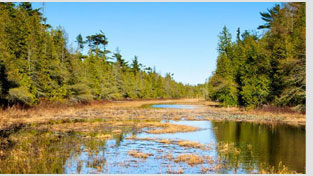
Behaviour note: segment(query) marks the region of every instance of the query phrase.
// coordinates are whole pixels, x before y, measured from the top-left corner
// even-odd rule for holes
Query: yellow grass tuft
[[[199,128],[185,125],[181,125],[175,124],[166,123],[161,125],[156,125],[156,127],[162,127],[161,129],[149,130],[148,129],[147,133],[157,134],[170,133],[187,132],[190,132],[199,130]]]
[[[200,164],[202,164],[204,161],[203,157],[199,155],[191,154],[184,154],[177,156],[177,158],[173,161],[178,162],[185,162],[189,165],[192,166]]]
[[[133,157],[137,158],[141,158],[145,159],[150,156],[152,156],[152,154],[140,152],[136,150],[132,150],[128,151],[128,154]]]
[[[100,139],[106,140],[107,139],[112,139],[112,135],[108,134],[97,134],[95,137],[95,138]]]
[[[204,149],[204,150],[208,148],[204,147],[206,146],[197,142],[189,141],[181,140],[182,141],[178,141],[177,145],[178,143],[179,146],[193,148],[197,148]]]
[[[157,140],[157,142],[165,144],[171,144],[172,142],[172,140],[166,139],[159,139],[161,140]]]
[[[113,130],[112,133],[117,134],[121,134],[122,132],[122,130],[116,129],[118,130]]]

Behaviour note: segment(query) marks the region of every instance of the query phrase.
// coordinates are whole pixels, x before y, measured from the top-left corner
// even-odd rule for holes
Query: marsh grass
[[[173,169],[172,167],[168,166],[167,173],[170,174],[184,174],[184,170],[178,166],[178,167]]]
[[[141,158],[145,159],[149,157],[149,156],[153,156],[153,154],[148,153],[140,152],[136,150],[130,150],[129,152],[128,150],[128,155],[129,155],[136,158]]]
[[[64,165],[66,158],[70,156],[71,152],[79,147],[78,139],[72,136],[62,136],[54,134],[50,132],[45,132],[41,133],[34,130],[25,132],[12,135],[9,139],[13,141],[16,144],[10,148],[5,150],[5,153],[0,162],[0,173],[22,174],[23,173],[63,173]]]
[[[23,109],[13,108],[5,110],[0,110],[0,173],[27,173],[31,174],[38,173],[63,173],[65,161],[74,153],[88,152],[91,158],[104,149],[107,140],[112,139],[116,139],[116,146],[122,138],[122,134],[144,132],[153,134],[190,132],[199,130],[199,128],[183,125],[161,122],[161,120],[179,120],[183,117],[187,120],[199,120],[199,116],[203,120],[210,120],[223,121],[227,120],[238,121],[249,121],[259,123],[269,123],[274,124],[279,122],[297,124],[305,123],[305,116],[297,114],[285,115],[281,112],[273,115],[269,113],[261,115],[257,112],[247,111],[242,111],[237,108],[225,108],[216,106],[213,104],[209,105],[204,102],[181,100],[167,100],[165,101],[149,101],[113,102],[97,103],[82,105],[61,107],[58,109],[54,107],[37,107],[33,109]],[[217,159],[207,156],[192,154],[182,154],[174,157],[171,153],[163,155],[161,150],[160,158],[169,160],[178,163],[183,162],[192,167],[196,165],[207,164],[212,167],[204,166],[200,169],[204,174],[213,171],[217,173],[222,169],[233,169],[235,174],[242,161],[240,157],[241,150],[232,143],[217,143],[216,148],[219,155]],[[141,140],[152,141],[168,145],[176,145],[186,148],[192,148],[204,150],[211,150],[213,146],[191,141],[153,138],[138,138],[135,135],[125,138],[129,140]],[[179,103],[208,105],[201,108],[191,109],[161,109],[141,108],[139,107],[147,103],[153,104],[158,103]],[[261,173],[293,173],[286,167],[282,165],[276,168],[266,165],[255,165],[251,164],[251,171],[257,167]],[[104,158],[95,159],[87,162],[89,167],[94,168],[99,171],[104,169],[105,162]],[[152,154],[140,152],[139,150],[133,150],[128,152],[131,157],[146,159]],[[170,168],[167,173],[184,173],[183,169],[179,168]],[[247,150],[251,152],[251,157],[253,157],[252,146],[247,146]],[[80,146],[84,146],[83,150]]]
[[[287,167],[280,162],[278,166],[278,167],[275,168],[274,166],[270,166],[267,164],[263,163],[261,167],[262,169],[260,171],[261,174],[297,174],[297,172],[289,170],[288,167]]]
[[[198,148],[204,150],[210,150],[212,149],[211,145],[213,144],[209,144],[205,145],[197,142],[185,140],[173,140],[169,139],[151,138],[138,138],[137,136],[133,135],[134,136],[126,137],[126,139],[131,140],[137,140],[152,141],[165,144],[170,144],[177,145],[182,147],[191,148]]]
[[[182,125],[167,123],[154,123],[149,126],[150,127],[154,127],[152,128],[159,127],[159,129],[154,129],[145,131],[148,133],[156,134],[171,133],[186,132],[190,132],[199,130],[199,128],[191,126],[186,125]],[[144,123],[139,123],[142,124],[144,125]]]
[[[182,155],[178,155],[174,161],[177,162],[184,162],[191,166],[198,165],[198,164],[202,164],[204,162],[204,158],[200,155],[192,154],[180,154]]]
[[[281,111],[273,113],[258,110],[252,111],[248,111],[238,108],[231,108],[219,107],[215,103],[204,101],[200,101],[196,99],[183,99],[181,100],[160,100],[138,101],[116,101],[112,102],[108,101],[102,102],[95,102],[88,104],[66,105],[66,106],[46,104],[27,109],[23,109],[16,107],[12,107],[5,109],[0,109],[0,129],[9,129],[16,124],[33,124],[52,123],[59,124],[77,121],[104,121],[109,120],[124,121],[141,120],[139,121],[150,120],[159,121],[163,119],[170,120],[179,120],[183,117],[187,120],[199,120],[199,116],[203,120],[222,120],[245,121],[261,123],[286,123],[296,125],[305,125],[305,114],[293,113],[286,111]],[[192,109],[168,109],[146,108],[141,108],[141,106],[149,104],[161,104],[159,103],[168,104],[179,104],[202,105],[198,108]]]
[[[208,145],[206,148],[206,146],[197,142],[190,141],[184,140],[180,140],[182,141],[178,141],[177,143],[179,146],[193,148],[199,148],[203,150],[209,150],[210,148]]]
[[[111,139],[115,135],[120,135],[118,132],[108,134],[96,132],[88,135],[91,137],[81,138],[82,134],[73,132],[71,133],[57,133],[49,131],[30,129],[23,129],[23,130],[10,135],[7,139],[13,142],[13,146],[10,148],[5,148],[5,153],[1,158],[0,173],[63,173],[66,159],[75,153],[88,152],[90,160],[88,160],[87,167],[95,169],[95,173],[103,171],[106,167],[106,159],[97,155],[106,149],[101,146],[105,146],[107,139]],[[216,160],[212,156],[190,153],[185,153],[174,156],[170,153],[162,156],[161,158],[177,163],[185,163],[191,167],[202,164],[200,171],[203,173],[219,173],[222,169],[232,170],[235,174],[239,168],[241,161],[239,157],[241,150],[232,143],[221,142],[217,144],[216,148],[218,152],[219,156]],[[145,140],[159,142],[167,145],[172,144],[188,148],[197,148],[203,150],[207,149],[206,145],[190,141],[164,139],[150,138],[138,138],[135,136],[131,136],[125,139],[140,140]],[[260,173],[294,173],[281,164],[278,168],[276,168],[265,164],[257,167]],[[147,153],[136,150],[131,150],[126,153],[132,157],[144,160],[153,155],[151,153]],[[172,168],[170,166],[166,173],[184,173],[184,169],[178,167]],[[255,170],[256,165],[251,165],[251,171]],[[84,149],[80,147],[84,145]],[[252,146],[246,148],[252,148]],[[78,167],[78,173],[80,168]]]

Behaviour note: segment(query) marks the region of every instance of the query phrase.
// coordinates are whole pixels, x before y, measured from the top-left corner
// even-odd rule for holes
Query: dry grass
[[[171,153],[169,153],[167,154],[162,156],[163,159],[173,160],[174,158]]]
[[[306,115],[302,113],[292,110],[292,108],[285,107],[265,106],[261,108],[251,109],[248,110],[243,108],[235,107],[223,107],[218,105],[218,103],[206,101],[202,101],[198,103],[205,105],[206,106],[207,106],[209,111],[213,113],[222,114],[232,116],[239,116],[238,120],[245,121],[255,122],[268,123],[278,122],[293,125],[306,125]],[[247,119],[243,117],[250,117],[250,119]],[[242,117],[244,118],[239,118]]]
[[[294,171],[292,171],[287,168],[289,167],[287,167],[280,162],[278,166],[279,167],[274,168],[276,167],[270,166],[261,166],[264,167],[260,170],[260,174],[298,174]]]
[[[161,103],[165,102],[170,103],[185,101],[193,102],[195,100],[147,100],[143,101],[117,101],[111,102],[113,101],[94,102],[89,104],[83,104],[69,105],[63,104],[59,105],[49,104],[39,105],[33,108],[26,109],[22,109],[18,107],[10,107],[4,110],[0,108],[0,130],[5,124],[9,124],[19,122],[27,123],[28,122],[40,122],[62,118],[67,117],[79,116],[88,117],[95,115],[105,115],[109,114],[114,116],[124,114],[125,116],[125,111],[129,110],[129,108],[137,108],[145,104],[150,104]],[[115,113],[117,109],[119,110],[123,108],[124,112],[119,111]]]
[[[249,111],[238,108],[230,108],[220,107],[215,103],[204,101],[199,101],[196,99],[183,99],[179,100],[154,100],[132,101],[96,102],[89,104],[83,104],[68,106],[69,105],[61,106],[50,106],[46,105],[28,109],[23,109],[12,107],[5,110],[0,110],[0,130],[13,128],[17,124],[41,124],[48,123],[52,121],[73,121],[77,120],[86,121],[91,121],[94,119],[100,119],[108,121],[114,121],[114,126],[128,126],[136,124],[134,121],[139,121],[143,122],[148,121],[159,121],[163,119],[172,120],[179,120],[183,117],[187,120],[199,120],[199,116],[203,120],[213,120],[222,121],[226,120],[255,122],[260,123],[284,123],[296,125],[305,125],[306,122],[304,114],[285,111],[270,112],[265,110],[249,110]],[[151,129],[147,132],[154,133],[164,133],[187,132],[196,130],[195,128],[187,126],[188,127],[174,125],[168,126],[163,126],[163,123],[159,123],[147,124],[139,124],[138,128],[142,125],[146,127],[153,126],[161,129]],[[140,108],[144,105],[149,104],[157,104],[159,103],[169,104],[172,103],[198,105],[203,105],[193,109],[170,109],[148,108]]]
[[[107,139],[112,139],[112,135],[108,134],[97,134],[95,137],[98,139],[106,140]]]
[[[136,150],[130,150],[129,152],[128,150],[128,155],[129,155],[136,158],[141,158],[145,159],[148,158],[148,157],[153,155],[154,154],[140,152]]]
[[[158,129],[148,130],[147,133],[158,134],[167,133],[171,133],[186,132],[190,132],[194,131],[199,130],[199,128],[185,125],[181,125],[168,123],[159,123],[161,124],[155,123],[153,127],[161,127],[161,129]]]
[[[171,144],[172,142],[172,140],[166,139],[159,139],[161,140],[157,140],[157,142],[165,144]]]
[[[204,158],[202,156],[194,154],[182,154],[178,156],[177,156],[175,160],[173,161],[178,162],[185,162],[189,165],[192,166],[204,163]]]
[[[241,152],[239,148],[235,147],[234,143],[227,143],[221,142],[219,143],[218,143],[217,147],[219,152],[222,154],[227,155],[225,154],[239,155]]]
[[[171,144],[178,145],[182,147],[193,148],[198,148],[204,150],[209,150],[211,149],[211,145],[205,145],[197,142],[185,140],[172,140],[168,139],[150,138],[139,138],[135,136],[129,136],[131,137],[126,137],[126,139],[131,140],[139,140],[152,141],[165,144]]]
[[[213,157],[211,156],[204,156],[205,159],[208,164],[213,164],[214,162]]]
[[[124,139],[133,140],[142,140],[151,141],[156,139],[150,138],[137,138],[137,136],[135,135],[131,135],[133,136],[127,137]]]
[[[201,172],[202,174],[206,174],[208,171],[212,171],[213,169],[202,166],[201,167]]]
[[[127,127],[132,128],[141,129],[145,128],[145,132],[149,133],[158,134],[165,133],[188,132],[198,130],[199,128],[189,126],[185,125],[180,125],[168,123],[137,121],[139,122],[131,121],[115,121],[111,120],[101,121],[101,119],[96,119],[88,121],[66,121],[46,123],[38,125],[37,129],[46,129],[50,131],[61,132],[80,132],[84,133],[93,132],[99,132],[104,131],[109,132],[113,134],[121,134],[123,131],[120,129]]]
[[[203,150],[207,150],[211,148],[207,147],[204,145],[197,142],[189,141],[181,140],[182,141],[178,141],[177,145],[178,143],[179,146],[193,148],[199,148]]]
[[[116,129],[118,130],[113,130],[112,133],[117,134],[121,134],[122,132],[122,130]]]
[[[195,100],[161,100],[159,101],[124,101],[97,103],[85,105],[69,106],[54,108],[56,107],[38,107],[26,110],[15,108],[10,108],[6,110],[0,110],[0,134],[10,135],[10,133],[15,134],[22,126],[34,125],[35,129],[45,129],[50,132],[76,132],[83,133],[86,138],[99,139],[95,141],[103,141],[125,132],[125,129],[132,128],[143,130],[148,133],[158,134],[163,133],[167,133],[188,132],[198,130],[198,128],[186,125],[180,125],[168,123],[162,123],[159,121],[163,119],[172,120],[180,120],[182,116],[187,120],[198,120],[198,117],[203,117],[204,120],[224,120],[245,121],[271,123],[276,123],[305,124],[305,115],[294,113],[288,113],[284,111],[272,113],[259,110],[253,110],[247,111],[237,108],[229,108],[219,107],[215,103],[203,101],[199,102]],[[207,172],[212,169],[217,170],[224,166],[217,161],[213,161],[212,157],[192,154],[183,154],[175,157],[170,153],[164,156],[160,155],[163,159],[167,159],[176,162],[184,162],[191,166],[206,163],[212,165],[218,162],[214,167],[210,168],[203,167],[203,172]],[[125,139],[153,141],[168,145],[172,144],[190,148],[199,148],[203,150],[209,150],[210,146],[205,145],[195,142],[190,141],[150,138],[139,138],[132,136]],[[203,105],[195,109],[163,109],[141,108],[143,104],[156,104],[159,103],[171,103]],[[239,155],[241,151],[232,144],[224,144],[218,144],[218,151],[225,155]],[[261,173],[288,173],[289,169],[283,166],[280,168],[275,168],[269,167],[262,170]],[[22,152],[26,152],[31,146],[31,142],[27,142],[24,148],[15,152],[21,155],[15,154],[12,156],[21,158],[19,163],[23,163],[23,158],[28,155]],[[148,158],[151,154],[140,152],[136,150],[128,151],[128,155],[138,158]],[[182,173],[183,171],[179,169],[177,170],[170,170],[171,173]],[[0,157],[5,154],[8,150],[0,150]],[[18,135],[19,139],[11,138],[17,141],[24,140]],[[41,150],[44,152],[47,146],[43,145]],[[60,140],[56,137],[50,137],[54,140]],[[1,140],[0,144],[5,144],[5,141]],[[36,137],[33,135],[29,135],[29,138]],[[44,153],[52,158],[49,153]],[[18,165],[12,167],[13,170]],[[20,126],[18,124],[25,124]]]
[[[184,172],[184,170],[178,166],[178,168],[177,169],[173,169],[170,167],[168,167],[167,172],[169,174],[183,174]]]

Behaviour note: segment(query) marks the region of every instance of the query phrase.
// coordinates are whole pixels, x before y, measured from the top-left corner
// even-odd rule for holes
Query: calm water
[[[229,142],[234,142],[242,151],[239,157],[240,168],[237,173],[248,173],[250,164],[258,165],[265,163],[278,167],[280,161],[290,169],[303,173],[305,172],[305,130],[300,128],[294,128],[283,125],[273,127],[265,125],[260,125],[248,123],[224,122],[196,121],[171,121],[171,123],[190,125],[203,128],[203,130],[186,133],[162,134],[153,134],[141,133],[136,136],[140,138],[145,137],[152,137],[168,139],[177,139],[195,141],[205,144],[215,144],[222,141]],[[105,149],[94,156],[90,157],[87,151],[75,155],[67,160],[66,169],[66,173],[77,173],[77,163],[81,161],[80,173],[145,173],[149,174],[156,173],[166,173],[169,165],[174,168],[183,168],[186,173],[200,173],[200,166],[190,167],[184,163],[176,163],[171,161],[157,158],[163,154],[171,153],[173,156],[190,153],[217,157],[219,152],[214,148],[209,151],[203,151],[199,149],[191,149],[185,148],[172,144],[163,144],[151,141],[136,141],[123,139],[117,146],[115,140],[109,140],[104,147]],[[88,163],[92,163],[95,158],[101,158],[102,155],[106,160],[106,169],[98,171],[94,168],[88,167]],[[154,155],[145,160],[133,158],[126,153],[130,150],[138,150],[147,153],[151,153]],[[250,154],[247,148],[248,144],[252,145],[253,158]],[[233,173],[232,170],[225,169],[220,171],[220,173]]]
[[[217,143],[224,142],[231,142],[242,151],[237,159],[232,158],[228,158],[227,163],[237,163],[239,168],[223,168],[217,171],[209,171],[209,173],[252,173],[257,172],[261,165],[266,164],[277,167],[281,161],[285,165],[290,169],[298,172],[305,173],[305,128],[298,128],[285,125],[279,125],[273,126],[242,122],[234,122],[194,121],[182,121],[166,121],[170,123],[180,124],[194,126],[202,129],[198,131],[184,133],[162,134],[151,134],[129,130],[130,131],[114,136],[113,140],[104,140],[100,142],[96,142],[91,138],[88,143],[80,143],[75,149],[70,146],[77,146],[73,144],[80,140],[72,141],[70,136],[59,142],[55,142],[51,139],[48,139],[43,135],[39,138],[34,137],[34,142],[40,146],[41,140],[51,142],[47,147],[44,147],[46,155],[40,156],[48,158],[43,160],[49,163],[37,163],[42,161],[41,159],[33,164],[34,169],[41,169],[44,165],[52,173],[79,173],[142,174],[168,173],[169,170],[174,170],[182,169],[185,174],[200,174],[202,167],[211,167],[209,163],[191,166],[183,162],[177,163],[163,157],[170,154],[175,157],[181,154],[197,154],[203,156],[211,156],[215,161],[221,155],[220,151],[215,147]],[[153,141],[135,140],[129,140],[124,138],[134,134],[139,138],[146,137],[179,140],[184,140],[195,141],[204,144],[212,144],[212,150],[203,150],[195,148],[189,148],[181,147],[175,144],[164,144]],[[129,150],[138,150],[138,151],[152,154],[146,159],[135,158],[127,154]],[[151,106],[158,108],[162,107],[167,108],[196,108],[196,106],[186,105],[174,105],[159,105]],[[38,157],[36,147],[32,147],[33,151],[30,156],[25,156],[24,158]],[[18,163],[23,164],[25,160],[17,161],[11,157],[11,163]],[[29,145],[29,141],[25,143],[20,145]],[[57,157],[52,153],[57,153]],[[252,165],[254,169],[250,169]],[[49,162],[53,163],[52,166]]]
[[[234,142],[236,147],[241,148],[241,152],[239,158],[240,168],[236,171],[239,173],[248,173],[252,171],[249,169],[251,165],[258,166],[265,163],[277,167],[281,161],[285,165],[290,169],[298,172],[305,173],[305,129],[292,127],[285,125],[279,125],[273,126],[250,123],[238,122],[223,122],[201,121],[168,121],[171,123],[194,126],[202,129],[195,132],[167,134],[154,134],[142,133],[136,134],[138,138],[146,137],[179,140],[186,140],[199,142],[203,144],[216,144],[219,142]],[[144,173],[148,174],[157,173],[167,173],[168,169],[180,168],[184,170],[184,173],[201,173],[200,169],[200,165],[191,167],[184,163],[176,163],[166,159],[162,159],[161,156],[170,153],[174,156],[181,154],[196,154],[210,156],[217,158],[219,154],[214,146],[211,151],[204,151],[200,149],[182,147],[172,144],[166,144],[150,141],[138,141],[122,139],[117,145],[115,140],[108,140],[102,151],[91,158],[87,151],[72,156],[67,162],[65,168],[65,173],[77,173],[78,162],[80,165],[79,173]],[[150,157],[145,160],[131,157],[126,153],[130,150],[136,150],[147,153],[154,154]],[[100,170],[90,167],[88,167],[88,163],[92,163],[95,158],[102,157],[106,160],[104,169]],[[175,108],[179,109],[184,108],[196,108],[196,106],[188,105],[161,104],[151,106],[154,108]],[[234,169],[223,169],[218,173],[234,173]],[[253,157],[250,152],[247,148],[248,145],[252,145],[252,149]],[[125,136],[131,135],[127,133]]]
[[[173,104],[157,104],[150,106],[153,108],[163,108],[178,109],[193,109],[199,107],[195,105],[189,105]]]

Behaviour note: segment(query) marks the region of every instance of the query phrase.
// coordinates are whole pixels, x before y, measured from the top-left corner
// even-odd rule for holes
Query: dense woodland
[[[48,24],[43,16],[41,9],[33,9],[30,3],[6,3],[0,2],[0,95],[1,105],[14,104],[19,104],[30,106],[37,104],[42,100],[57,101],[87,102],[93,100],[134,99],[165,98],[197,97],[200,93],[200,86],[193,86],[175,82],[171,73],[162,76],[150,67],[146,67],[139,63],[136,55],[130,64],[122,57],[119,50],[112,52],[105,49],[109,41],[101,30],[99,33],[84,37],[78,34],[76,42],[77,46],[69,49],[65,31],[61,27],[53,28]],[[88,50],[88,54],[83,54],[84,48]]]
[[[252,107],[258,107],[265,105],[285,106],[294,107],[298,110],[305,112],[306,96],[306,26],[305,3],[301,2],[296,2],[292,3],[284,3],[281,5],[277,5],[266,12],[261,12],[261,18],[264,20],[265,24],[259,26],[257,30],[262,31],[262,35],[258,35],[258,33],[245,31],[242,34],[238,27],[236,39],[234,40],[225,26],[219,36],[217,66],[216,70],[209,79],[208,84],[208,94],[207,98],[213,100],[221,102],[225,105]]]
[[[101,30],[97,33],[87,36],[77,35],[75,47],[69,47],[65,30],[61,27],[54,28],[47,24],[41,9],[33,9],[30,3],[23,3],[0,3],[0,102],[1,106],[18,103],[23,105],[30,106],[37,104],[42,100],[57,102],[63,101],[80,102],[87,102],[96,100],[167,98],[198,97],[205,94],[207,99],[217,101],[227,106],[243,106],[253,108],[268,105],[296,107],[299,111],[305,111],[306,93],[305,69],[306,33],[305,3],[284,3],[260,13],[265,23],[260,25],[257,32],[246,31],[242,32],[238,28],[236,37],[234,40],[225,25],[219,36],[217,65],[216,70],[204,85],[193,86],[175,82],[171,73],[162,76],[150,67],[146,67],[139,63],[136,55],[130,64],[124,59],[119,50],[113,51],[106,50],[108,40]]]

